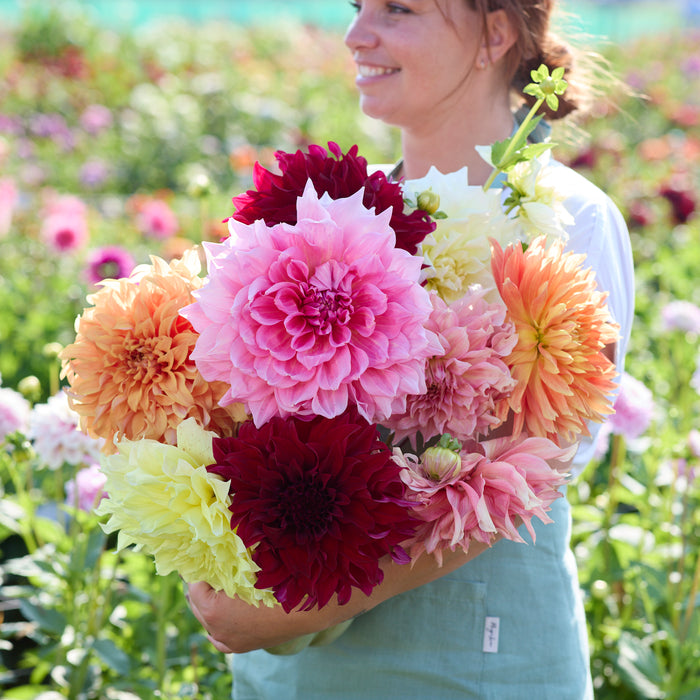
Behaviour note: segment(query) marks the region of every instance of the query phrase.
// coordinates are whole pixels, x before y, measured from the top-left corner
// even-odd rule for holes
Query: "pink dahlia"
[[[205,244],[209,274],[204,286],[193,294],[198,300],[181,311],[200,335],[192,356],[205,380],[226,382],[230,387],[220,403],[245,402],[258,427],[275,415],[320,415],[330,418],[340,414],[352,403],[370,423],[405,409],[407,395],[425,392],[425,359],[441,351],[433,333],[424,327],[432,310],[429,294],[418,283],[422,259],[395,248],[387,211],[378,215],[363,206],[361,192],[345,199],[319,198],[310,183],[298,201],[298,223],[267,226],[261,220],[249,226],[230,219],[231,237],[220,244]]]
[[[86,512],[92,512],[103,498],[107,497],[104,488],[107,478],[104,472],[101,471],[99,464],[94,464],[78,470],[74,478],[65,483],[65,489],[66,497],[65,501],[68,506],[75,507]]]
[[[19,194],[14,180],[7,178],[0,178],[0,239],[9,233],[13,217],[13,213],[19,198]]]
[[[552,521],[545,513],[561,494],[557,489],[566,481],[566,475],[551,468],[547,460],[567,460],[575,447],[562,449],[547,438],[499,438],[479,443],[467,443],[455,463],[446,447],[429,448],[420,459],[395,451],[395,459],[402,467],[402,478],[407,486],[408,496],[414,503],[414,512],[423,522],[417,530],[409,552],[414,559],[424,552],[434,553],[438,563],[442,564],[442,550],[448,548],[453,551],[459,546],[466,552],[472,540],[491,545],[498,536],[518,542],[524,542],[517,530],[517,518],[523,521],[534,540],[535,535],[531,522],[533,515],[546,523]]]
[[[17,431],[25,432],[28,428],[31,409],[31,405],[24,396],[18,392],[8,387],[0,387],[0,445],[7,436]]]
[[[303,610],[325,606],[335,594],[340,605],[348,602],[354,587],[368,595],[384,578],[378,561],[387,554],[400,564],[410,561],[399,544],[413,535],[416,522],[408,511],[399,466],[394,461],[388,448],[379,438],[375,427],[365,422],[353,409],[332,419],[274,418],[258,429],[250,422],[242,425],[236,438],[213,438],[215,464],[206,469],[230,481],[231,525],[248,548],[252,548],[254,561],[261,569],[257,575],[256,589],[271,588],[287,613],[303,603]]]
[[[151,199],[145,201],[138,212],[136,222],[139,229],[145,234],[154,238],[161,239],[171,238],[179,229],[179,223],[177,217],[170,207],[165,201],[158,199]]]
[[[388,181],[385,174],[379,171],[368,175],[366,159],[359,156],[356,144],[345,155],[336,143],[329,142],[330,155],[322,146],[310,145],[307,154],[299,150],[294,154],[281,151],[274,153],[282,174],[274,174],[257,163],[254,167],[253,178],[255,188],[232,199],[236,210],[232,218],[246,224],[262,219],[270,226],[280,223],[296,224],[297,209],[296,201],[303,193],[308,181],[312,182],[318,195],[328,193],[332,199],[345,198],[363,189],[363,203],[368,210],[374,207],[377,213],[387,210],[391,211],[390,225],[396,235],[396,246],[414,254],[422,240],[435,229],[435,224],[426,212],[419,210],[408,213],[404,212],[404,203],[402,190],[399,184]]]
[[[612,433],[622,435],[628,440],[634,440],[646,432],[651,425],[656,407],[652,392],[645,384],[624,371],[620,377],[620,389],[614,405],[614,413],[607,419]]]
[[[106,246],[94,250],[89,253],[87,263],[86,274],[88,281],[92,284],[96,284],[106,279],[117,279],[129,276],[135,266],[135,260],[128,250],[119,246]]]
[[[478,433],[484,434],[502,422],[496,415],[496,407],[509,393],[515,384],[504,361],[517,342],[514,326],[505,319],[507,309],[501,304],[488,304],[480,291],[471,291],[459,302],[449,307],[436,293],[431,294],[433,309],[427,328],[437,334],[442,351],[429,359],[425,370],[427,389],[425,393],[408,396],[405,413],[392,415],[384,424],[395,432],[396,441],[414,435],[419,431],[426,440],[436,435],[448,433],[459,440],[465,440]]]
[[[44,219],[41,229],[41,237],[48,246],[58,253],[69,253],[83,248],[88,241],[89,235],[87,220],[82,216],[69,213],[58,212]]]

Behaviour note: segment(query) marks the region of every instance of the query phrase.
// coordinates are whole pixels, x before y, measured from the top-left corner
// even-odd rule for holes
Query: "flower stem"
[[[700,555],[696,562],[694,574],[687,606],[682,627],[680,631],[680,641],[683,642],[687,637],[690,627],[691,620],[696,608],[696,600],[700,583]]]
[[[519,127],[515,134],[510,138],[506,150],[501,159],[501,163],[506,163],[508,159],[513,153],[515,146],[519,141],[519,138],[536,114],[543,103],[545,98],[538,98],[531,108],[524,120],[520,123]],[[503,167],[495,166],[484,185],[482,190],[487,191],[501,172],[503,172]]]

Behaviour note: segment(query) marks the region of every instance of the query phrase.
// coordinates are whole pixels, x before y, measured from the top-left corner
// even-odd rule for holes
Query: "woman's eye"
[[[407,7],[397,3],[388,3],[387,8],[390,13],[404,14],[408,14],[412,11]]]

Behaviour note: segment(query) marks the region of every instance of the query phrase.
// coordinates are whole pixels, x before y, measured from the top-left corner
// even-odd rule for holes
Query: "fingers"
[[[185,598],[193,614],[202,626],[207,634],[207,638],[217,650],[223,653],[231,653],[230,648],[215,638],[210,630],[212,622],[208,617],[208,613],[215,609],[216,591],[208,584],[204,582],[197,582],[188,584],[183,581],[183,590]]]

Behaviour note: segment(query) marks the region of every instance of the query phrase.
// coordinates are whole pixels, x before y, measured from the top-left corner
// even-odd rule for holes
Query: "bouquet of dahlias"
[[[285,611],[325,606],[333,597],[345,604],[356,587],[367,595],[382,581],[381,557],[407,564],[426,551],[441,561],[444,548],[467,550],[473,540],[491,544],[500,536],[519,541],[519,520],[532,532],[531,517],[548,522],[547,512],[567,476],[549,465],[572,457],[570,442],[609,411],[614,369],[601,350],[617,337],[604,300],[582,258],[564,251],[563,234],[571,219],[547,181],[544,148],[527,145],[528,118],[515,137],[489,151],[497,172],[507,173],[506,188],[467,188],[466,171],[447,176],[432,171],[424,181],[393,183],[380,171],[371,174],[355,146],[344,154],[336,144],[277,155],[279,174],[255,165],[254,189],[233,199],[236,210],[228,220],[230,237],[206,245],[207,277],[199,279],[195,253],[169,265],[155,258],[126,279],[105,283],[76,325],[77,339],[63,354],[70,399],[89,433],[108,439],[110,453],[102,462],[109,498],[99,506],[109,531],[119,530],[119,545],[135,544],[153,555],[159,574],[177,570],[186,581],[201,580],[253,604],[281,604]],[[560,90],[556,71],[550,85]],[[494,437],[498,427],[510,437]]]

